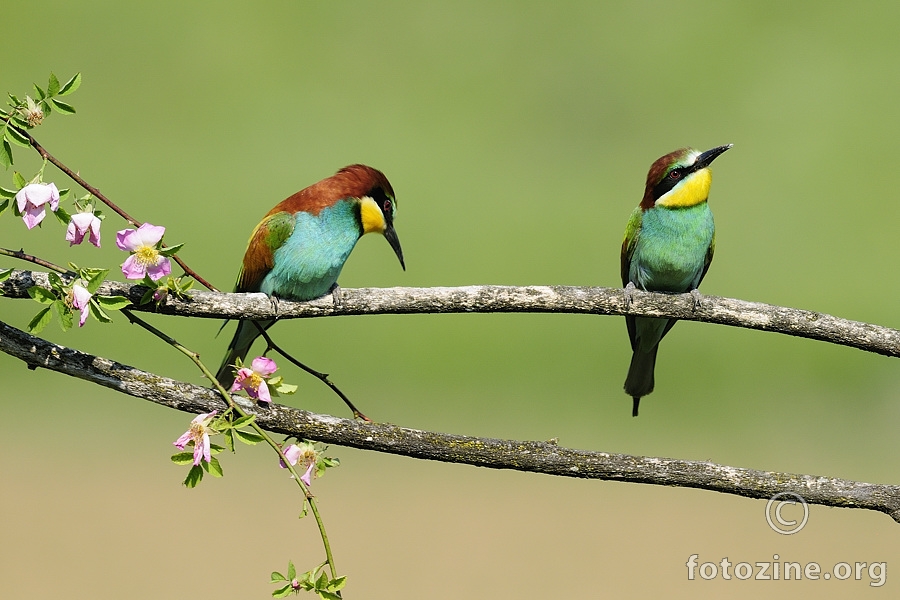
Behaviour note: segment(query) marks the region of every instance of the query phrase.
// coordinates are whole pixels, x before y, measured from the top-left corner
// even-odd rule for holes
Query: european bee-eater
[[[405,266],[400,243],[393,225],[396,203],[392,187],[383,173],[368,166],[356,164],[344,168],[334,175],[302,190],[289,197],[273,208],[252,232],[234,292],[263,292],[271,297],[299,301],[314,299],[334,290],[341,270],[360,237],[367,233],[379,233],[384,236],[396,254],[404,270]],[[233,383],[232,366],[238,358],[245,359],[253,341],[261,334],[253,321],[241,319],[216,378],[226,388]],[[257,321],[264,329],[270,327],[274,320]]]
[[[633,212],[627,224],[621,251],[621,276],[628,300],[635,287],[647,291],[680,293],[691,292],[699,300],[697,289],[709,268],[715,248],[715,228],[712,214],[707,201],[712,178],[709,166],[717,157],[730,148],[730,144],[701,152],[688,148],[680,149],[661,157],[652,164],[648,173],[644,195],[640,204]],[[633,354],[624,387],[625,392],[633,398],[633,416],[637,416],[640,399],[654,391],[654,370],[659,343],[675,323],[677,319],[667,319],[625,316]]]

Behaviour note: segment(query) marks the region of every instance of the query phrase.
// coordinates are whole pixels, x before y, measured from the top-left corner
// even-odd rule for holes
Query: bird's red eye
[[[383,204],[383,211],[386,213],[390,211],[391,209],[392,204],[390,200],[386,199]]]
[[[681,175],[680,171],[676,170],[671,171],[668,175],[669,178],[673,180],[679,179]]]

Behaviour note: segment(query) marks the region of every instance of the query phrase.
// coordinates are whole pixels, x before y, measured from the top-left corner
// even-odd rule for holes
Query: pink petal
[[[79,327],[83,327],[84,323],[85,323],[89,313],[89,306],[85,305],[81,310],[79,321]]]
[[[161,226],[155,226],[148,223],[145,223],[136,230],[135,237],[139,241],[139,245],[154,246],[161,240],[165,232],[165,227]]]
[[[211,451],[209,435],[204,432],[201,444],[203,452],[203,458],[207,463],[211,462]]]
[[[271,397],[266,382],[262,381],[257,391],[256,397],[259,401],[269,403],[271,402]]]
[[[118,248],[124,251],[136,251],[140,246],[136,237],[135,236],[136,230],[132,229],[125,229],[117,232],[116,237],[116,244]]]
[[[192,431],[188,430],[177,439],[173,444],[180,449],[184,450],[184,448],[191,439],[191,432]]]
[[[274,373],[277,369],[275,361],[266,357],[261,356],[254,359],[251,364],[252,370],[264,377],[267,377]]]
[[[32,206],[39,207],[49,202],[53,211],[57,210],[59,199],[59,192],[54,184],[33,183],[27,185],[16,193],[16,198],[20,212],[24,212],[26,204],[31,204]]]
[[[145,268],[136,260],[135,255],[130,255],[122,265],[122,271],[126,278],[135,280],[142,279],[146,273]]]
[[[147,273],[154,282],[165,276],[169,275],[171,272],[171,264],[170,259],[160,256],[161,260],[154,266],[147,267]]]
[[[203,455],[203,451],[201,445],[195,442],[193,452],[193,465],[198,466],[202,459]]]
[[[73,286],[73,307],[80,309],[85,308],[89,303],[92,294],[87,289],[80,285],[77,284]]]
[[[22,216],[24,222],[29,230],[41,223],[45,216],[45,209],[40,206],[36,206],[28,204]]]
[[[208,419],[211,421],[213,417],[217,414],[218,410],[214,410],[209,413],[201,413],[191,421],[194,423],[199,423],[207,420]]]
[[[95,216],[91,222],[90,227],[90,234],[89,239],[90,243],[94,245],[99,248],[101,244],[100,243],[100,229],[101,223],[100,219]]]
[[[312,471],[316,463],[311,463],[308,467],[305,473],[299,479],[304,482],[307,486],[311,486],[311,477]]]
[[[79,244],[83,241],[85,233],[78,231],[74,220],[70,220],[70,221],[67,227],[65,239],[70,242],[70,246],[74,245]]]
[[[295,444],[292,444],[283,451],[284,456],[291,465],[295,465],[299,459],[302,453],[300,447]],[[281,468],[286,468],[283,458],[280,462]]]
[[[50,193],[50,206],[51,210],[55,212],[58,208],[60,197],[59,192],[57,188],[54,183],[49,183]]]
[[[253,372],[250,368],[243,367],[238,370],[233,384],[229,391],[233,392],[238,391],[244,387],[244,381],[251,376]]]

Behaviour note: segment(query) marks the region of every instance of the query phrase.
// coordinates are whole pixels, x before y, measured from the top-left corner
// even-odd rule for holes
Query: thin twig
[[[301,362],[285,351],[273,341],[263,326],[257,322],[253,321],[261,335],[267,343],[267,348],[273,350],[293,364],[301,369],[317,378],[334,391],[344,402],[350,409],[354,417],[371,422],[371,419],[362,413],[338,387],[329,379],[329,375],[315,370]]]
[[[265,430],[322,442],[423,459],[562,476],[703,489],[758,499],[768,499],[779,493],[799,494],[807,503],[848,508],[858,508],[884,512],[900,523],[900,486],[876,484],[810,475],[762,471],[721,465],[710,462],[646,457],[571,449],[546,442],[489,439],[431,432],[315,414],[274,403],[262,408],[246,398],[234,397],[245,413],[255,415],[255,422]],[[192,413],[204,413],[228,408],[215,390],[159,376],[99,357],[54,344],[0,322],[0,350],[23,361],[31,368],[41,367],[79,378],[168,407]]]
[[[315,499],[301,479],[299,474],[284,454],[284,449],[254,420],[247,423],[278,455],[284,465],[293,476],[313,514],[319,530],[326,556],[326,562],[329,566],[333,580],[337,575],[329,539]],[[220,397],[226,401],[229,408],[240,417],[245,417],[249,414],[234,401],[234,397],[223,387],[200,359],[199,354],[182,345],[178,341],[135,315],[128,309],[122,310],[131,323],[139,326],[175,348],[190,359],[213,384]]]
[[[24,136],[43,159],[49,161],[79,185],[107,206],[130,224],[139,228],[142,223],[131,216],[115,203],[86,181],[77,173],[47,151],[27,130],[21,129],[11,124],[9,126],[15,128],[17,132]],[[175,255],[173,259],[187,274],[211,291],[218,291],[215,287],[189,267],[179,256]]]

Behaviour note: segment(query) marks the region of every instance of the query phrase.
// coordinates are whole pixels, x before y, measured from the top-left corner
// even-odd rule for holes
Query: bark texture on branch
[[[900,523],[900,486],[873,484],[826,477],[746,469],[707,462],[647,457],[570,449],[548,442],[504,440],[463,436],[416,430],[388,424],[366,423],[313,413],[277,404],[262,408],[244,397],[234,396],[235,400],[267,430],[333,444],[424,459],[494,468],[534,472],[560,476],[696,488],[766,500],[778,493],[794,493],[813,504],[881,511]],[[218,393],[210,389],[145,372],[107,359],[57,345],[0,322],[0,351],[22,360],[31,368],[41,367],[63,373],[168,407],[192,413],[226,409],[226,405]]]
[[[888,356],[900,357],[900,330],[840,318],[823,313],[714,296],[702,296],[702,305],[696,309],[691,294],[668,294],[634,291],[632,304],[627,306],[622,288],[559,286],[480,286],[419,288],[365,288],[340,290],[340,304],[336,304],[330,294],[308,302],[278,301],[276,305],[264,294],[229,294],[210,292],[194,292],[190,300],[184,301],[169,297],[161,306],[147,305],[133,309],[170,315],[208,318],[305,318],[350,315],[383,314],[499,313],[557,313],[667,317],[769,331],[828,342]],[[41,272],[15,271],[8,280],[0,284],[0,291],[10,298],[28,298],[27,289],[33,285],[47,286],[47,275]],[[106,282],[98,293],[125,296],[138,303],[146,288],[126,283]]]

